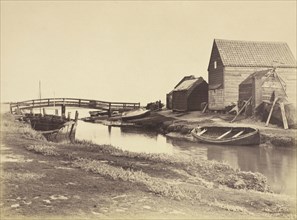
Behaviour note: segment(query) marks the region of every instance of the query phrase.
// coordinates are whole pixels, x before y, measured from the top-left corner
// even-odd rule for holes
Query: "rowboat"
[[[150,114],[150,110],[142,109],[144,108],[140,108],[138,109],[125,112],[123,112],[121,117],[123,121],[124,120],[129,120],[142,118],[148,116]]]
[[[233,127],[211,126],[206,126],[200,127],[201,126],[194,128],[191,132],[192,136],[199,141],[205,143],[213,144],[228,145],[259,145],[260,143],[260,137],[259,130],[254,128],[246,127]]]

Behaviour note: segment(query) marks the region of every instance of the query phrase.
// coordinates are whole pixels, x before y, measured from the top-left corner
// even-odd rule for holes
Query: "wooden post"
[[[58,117],[59,112],[58,114],[58,109],[55,109],[55,115],[57,115]]]
[[[43,109],[43,115],[45,116],[46,115],[46,111],[44,107]]]
[[[77,110],[75,113],[75,123],[78,119],[79,114]]]
[[[207,102],[202,112],[202,113],[206,113],[205,112],[208,106],[208,104]]]
[[[270,119],[272,115],[273,109],[276,103],[276,102],[278,99],[276,96],[274,100],[270,111],[265,125],[267,127],[269,123]]]
[[[284,127],[284,129],[288,129],[288,124],[285,112],[284,103],[282,102],[278,103],[280,104],[281,113]]]
[[[240,110],[239,110],[237,114],[230,123],[234,122],[236,119],[247,105],[251,100],[252,99],[252,95]]]
[[[70,120],[71,116],[71,112],[68,112],[68,116],[67,119]]]
[[[67,106],[63,105],[61,107],[61,116],[64,120],[65,117],[66,107]]]
[[[109,103],[108,117],[111,117],[111,103]]]
[[[79,108],[81,105],[81,99],[79,99]]]

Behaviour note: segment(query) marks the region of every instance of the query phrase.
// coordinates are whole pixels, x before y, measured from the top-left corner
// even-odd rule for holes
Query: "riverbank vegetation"
[[[2,117],[1,133],[4,137],[1,151],[7,160],[2,160],[1,186],[6,187],[1,199],[1,207],[7,217],[19,216],[31,217],[36,216],[78,216],[86,218],[138,218],[146,216],[146,218],[197,218],[201,217],[211,219],[218,217],[223,218],[273,218],[281,217],[294,218],[296,211],[295,198],[289,196],[274,194],[267,183],[266,177],[259,173],[245,172],[233,168],[225,163],[188,157],[160,154],[135,153],[126,151],[107,145],[98,145],[84,141],[78,141],[72,144],[54,143],[47,141],[25,124],[15,121],[11,115],[7,114]],[[7,150],[2,151],[3,147]]]

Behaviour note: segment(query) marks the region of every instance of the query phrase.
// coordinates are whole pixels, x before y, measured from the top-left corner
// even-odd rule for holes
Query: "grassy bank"
[[[5,115],[2,121],[1,132],[3,139],[1,152],[7,160],[2,160],[1,184],[5,189],[1,199],[2,203],[1,207],[7,217],[24,216],[29,218],[39,216],[51,217],[58,216],[75,216],[81,218],[170,218],[188,219],[193,218],[237,218],[293,218],[295,214],[295,201],[292,197],[272,193],[265,177],[258,173],[245,172],[233,169],[228,164],[188,157],[172,156],[161,154],[134,153],[122,150],[106,145],[96,145],[89,142],[79,142],[72,144],[61,144],[48,142],[39,134],[23,123],[17,122],[9,115]]]

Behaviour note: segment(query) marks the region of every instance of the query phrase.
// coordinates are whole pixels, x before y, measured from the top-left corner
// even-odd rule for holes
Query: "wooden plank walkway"
[[[117,110],[129,110],[136,109],[140,108],[140,103],[117,102],[110,102],[95,100],[86,99],[68,98],[47,98],[43,99],[37,99],[24,101],[20,102],[10,103],[10,109],[11,113],[15,113],[18,110],[26,109],[41,108],[45,107],[62,106],[74,107],[87,108],[105,110],[109,111],[109,112]]]

